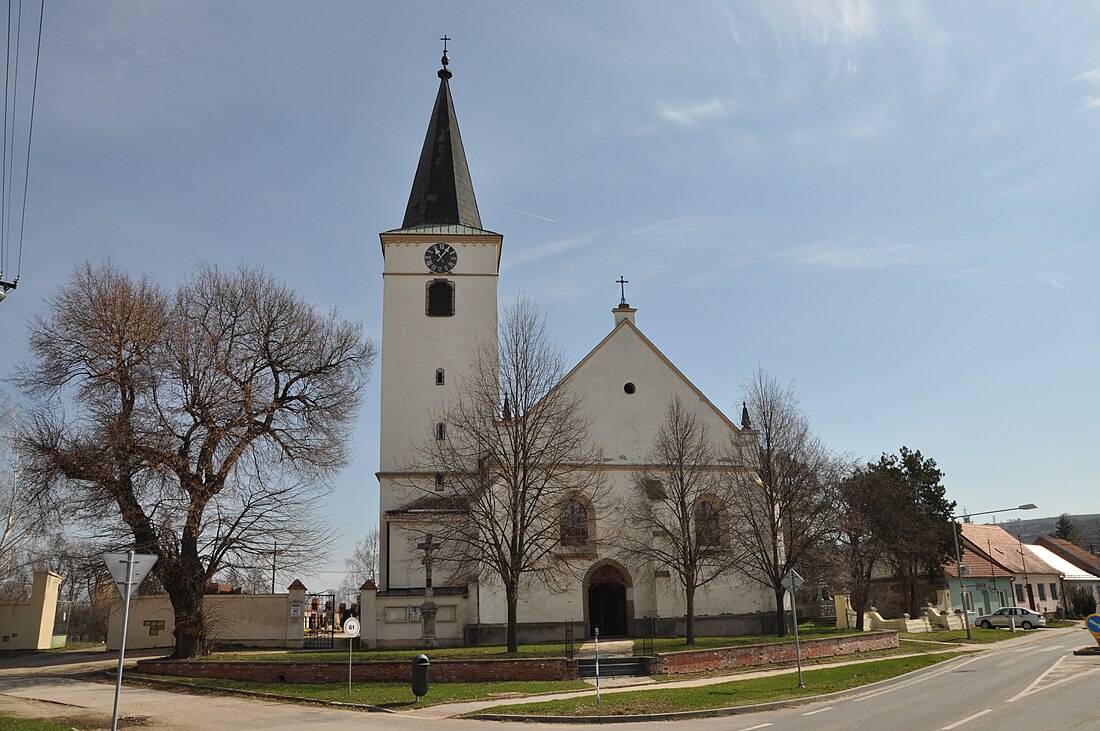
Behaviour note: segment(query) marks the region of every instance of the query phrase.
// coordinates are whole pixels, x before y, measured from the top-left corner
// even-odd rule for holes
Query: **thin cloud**
[[[553,223],[559,223],[556,220],[526,211],[497,203],[495,205],[501,208],[517,213],[537,219]]]
[[[831,269],[857,270],[881,269],[910,261],[914,254],[912,247],[903,244],[887,242],[827,241],[798,246],[778,253],[777,256],[805,266],[819,267]]]
[[[1063,275],[1054,274],[1049,272],[1041,272],[1036,275],[1036,280],[1043,284],[1056,289],[1067,289],[1070,287],[1069,278]]]
[[[1100,108],[1100,96],[1090,96],[1082,99],[1081,106],[1084,109],[1091,109]]]
[[[667,104],[661,108],[660,115],[663,119],[685,127],[693,126],[703,121],[723,118],[731,112],[733,105],[728,102],[717,99],[712,99],[705,102],[678,106]]]
[[[1074,80],[1082,80],[1096,84],[1100,84],[1100,68],[1096,68],[1084,72],[1075,77]]]

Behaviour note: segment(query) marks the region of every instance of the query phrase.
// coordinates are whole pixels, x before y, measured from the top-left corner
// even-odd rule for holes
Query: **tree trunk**
[[[685,590],[686,606],[686,645],[695,645],[694,618],[694,595],[695,591],[694,587],[690,587]]]
[[[197,589],[187,586],[185,581],[168,591],[175,617],[174,624],[175,647],[171,657],[175,659],[186,659],[207,654],[210,649],[207,637],[207,630],[203,608],[203,593],[201,584]]]
[[[518,649],[517,633],[518,615],[517,609],[518,603],[518,591],[516,587],[511,587],[506,590],[507,614],[506,641],[507,653],[516,653]]]
[[[856,616],[856,624],[855,628],[859,631],[863,631],[865,627],[864,614],[867,602],[868,591],[866,586],[856,586],[852,591],[849,597],[849,601]]]
[[[786,612],[784,606],[784,601],[785,589],[781,585],[774,587],[776,607],[775,613],[776,625],[776,636],[784,636],[787,634],[786,627]]]

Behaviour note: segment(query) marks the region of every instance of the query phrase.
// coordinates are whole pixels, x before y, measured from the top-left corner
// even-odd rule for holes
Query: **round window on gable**
[[[635,384],[631,382],[627,382],[624,386],[624,392],[627,394],[634,394],[636,390]]]

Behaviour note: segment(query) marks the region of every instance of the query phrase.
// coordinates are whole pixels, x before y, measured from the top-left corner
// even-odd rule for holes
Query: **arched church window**
[[[435,372],[435,384],[438,386],[444,385],[445,381],[445,372],[443,368],[438,368]]]
[[[572,498],[563,505],[560,529],[562,545],[573,546],[587,545],[589,539],[588,526],[588,509],[582,501],[576,498]]]
[[[426,315],[431,316],[453,316],[455,312],[455,287],[453,282],[446,280],[438,279],[428,283],[426,291]]]
[[[717,547],[721,545],[721,531],[719,514],[714,504],[708,500],[702,500],[696,508],[696,533],[697,545],[703,547]]]

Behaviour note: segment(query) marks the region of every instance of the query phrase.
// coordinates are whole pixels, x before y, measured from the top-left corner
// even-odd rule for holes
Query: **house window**
[[[1019,604],[1025,601],[1024,592],[1024,585],[1020,584],[1015,585],[1016,600]]]
[[[560,524],[561,544],[568,546],[582,546],[587,544],[589,539],[588,530],[588,510],[584,503],[576,498],[572,498],[565,503],[562,511]]]
[[[964,610],[969,613],[974,610],[973,609],[970,591],[964,591],[962,595]]]
[[[1055,583],[1051,583],[1049,584],[1051,599],[1057,601],[1058,597],[1057,584]]]
[[[455,312],[455,288],[453,282],[446,280],[434,280],[427,285],[426,294],[426,315],[431,316],[453,316]]]
[[[1046,586],[1040,583],[1037,585],[1039,597],[1040,601],[1045,601],[1047,597],[1046,596]]]
[[[446,439],[446,425],[443,423],[438,423],[436,426],[436,439],[441,441]]]
[[[444,475],[441,473],[435,473],[435,489],[438,491],[442,491],[444,488]]]
[[[710,501],[703,500],[696,509],[696,529],[697,545],[701,547],[717,547],[721,545],[721,531],[718,511]]]
[[[440,386],[445,385],[445,373],[444,369],[440,368],[435,370],[435,385]]]
[[[998,591],[999,601],[999,607],[1003,607],[1007,606],[1006,596],[1004,591]]]

